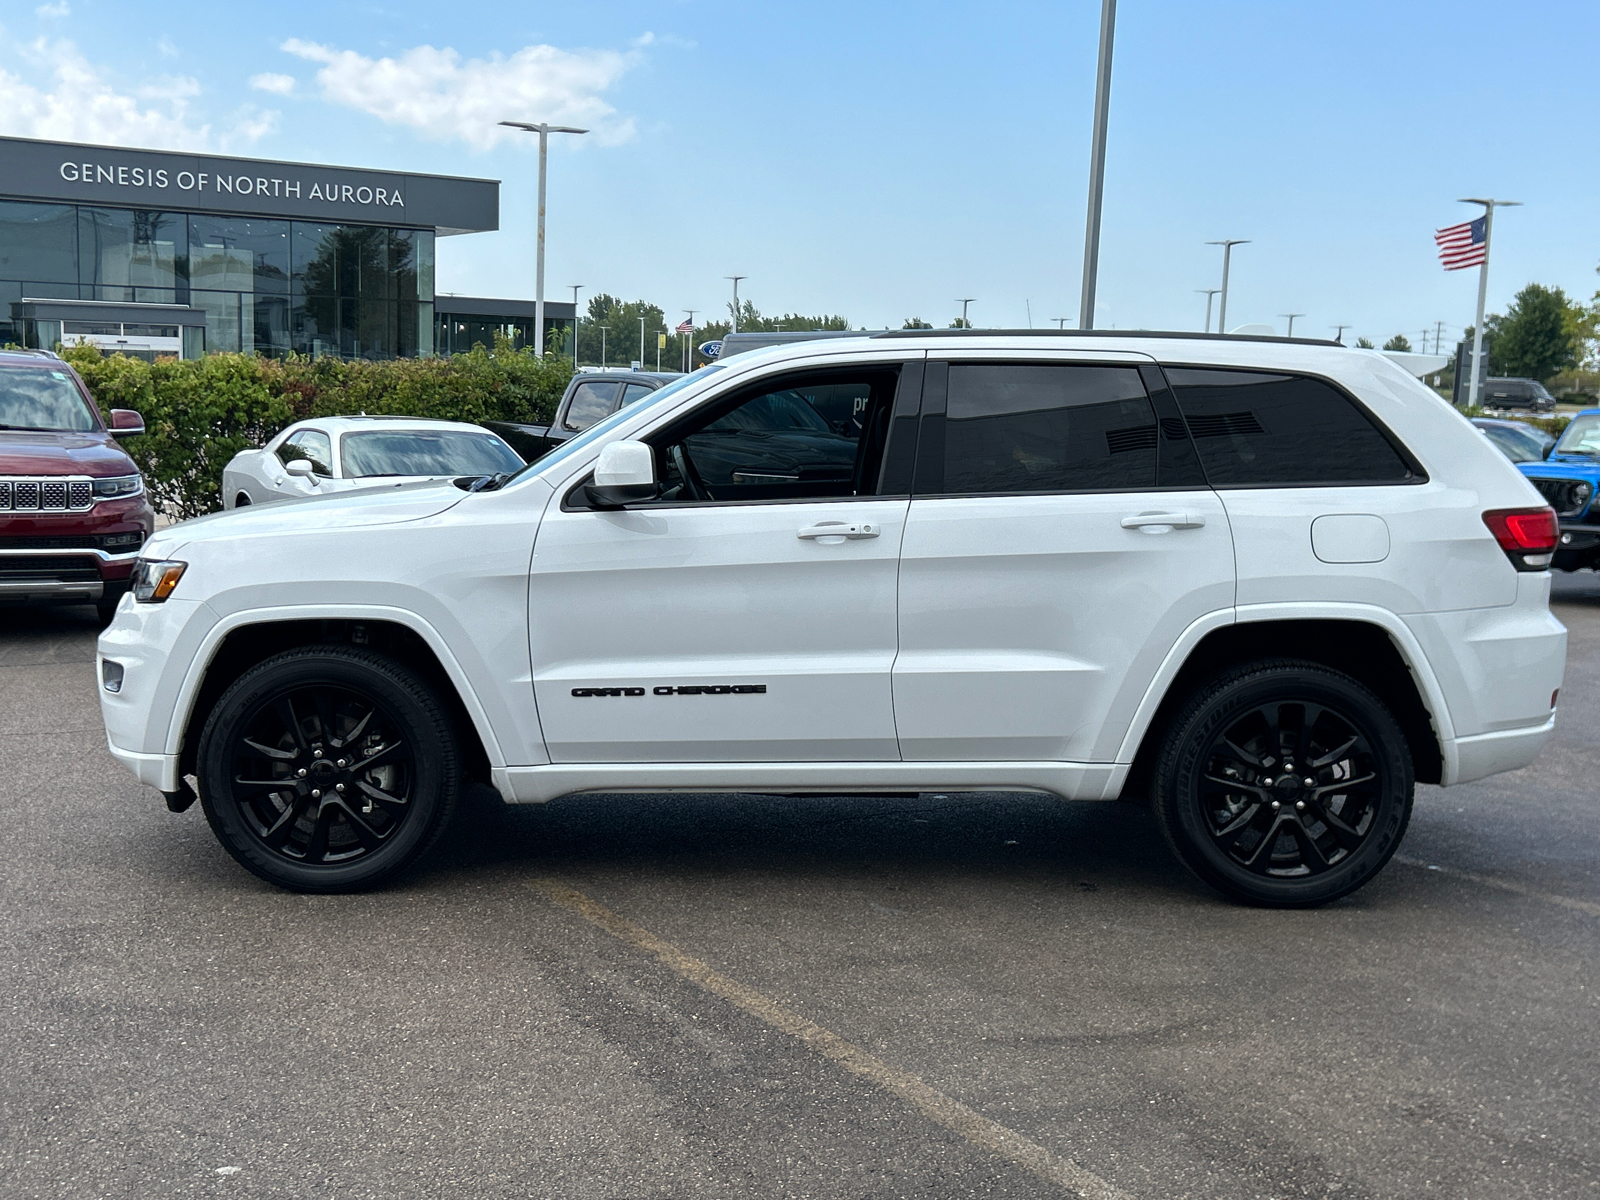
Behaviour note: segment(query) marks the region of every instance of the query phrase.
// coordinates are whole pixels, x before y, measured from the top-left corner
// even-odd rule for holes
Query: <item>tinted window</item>
[[[732,407],[714,406],[702,422],[670,436],[659,452],[662,501],[678,503],[849,497],[874,493],[897,375],[892,369],[861,374],[794,377],[753,395],[747,394]]]
[[[65,370],[0,367],[0,429],[31,430],[88,431],[96,428],[95,417]]]
[[[949,368],[948,398],[944,429],[943,494],[970,493],[1146,489],[1156,485],[1157,422],[1136,368],[1066,365],[1016,364],[952,364]]]
[[[1212,486],[1337,484],[1401,482],[1413,478],[1409,468],[1388,440],[1350,399],[1329,384],[1314,379],[1274,373],[1180,368],[1166,370]]]
[[[647,385],[634,383],[628,383],[624,388],[620,407],[626,407],[634,403],[650,393],[653,389]]]
[[[579,384],[573,394],[562,426],[569,431],[581,431],[608,415],[617,407],[617,398],[622,385],[614,381],[586,381]]]
[[[492,435],[448,430],[430,431],[376,431],[345,435],[342,439],[343,473],[344,478],[364,478],[387,476],[491,475],[519,470],[523,462],[500,439]]]
[[[313,429],[304,429],[291,434],[279,447],[277,453],[280,459],[286,464],[304,458],[312,463],[316,474],[323,476],[331,476],[331,442],[327,434]]]

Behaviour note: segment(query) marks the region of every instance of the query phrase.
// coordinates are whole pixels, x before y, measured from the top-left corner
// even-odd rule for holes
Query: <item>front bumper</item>
[[[90,603],[99,601],[128,579],[139,554],[137,548],[123,554],[97,549],[57,549],[19,548],[0,550],[0,598],[27,603]]]

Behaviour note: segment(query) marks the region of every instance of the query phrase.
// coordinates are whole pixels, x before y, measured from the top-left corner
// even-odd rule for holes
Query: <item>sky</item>
[[[131,5],[117,0],[5,0],[0,6],[0,134],[501,179],[501,231],[440,240],[440,291],[525,298],[533,296],[536,139],[498,128],[499,119],[546,120],[591,128],[589,135],[553,139],[549,172],[547,281],[551,300],[602,292],[661,304],[674,322],[688,310],[726,314],[730,274],[762,312],[842,313],[857,327],[950,322],[966,296],[977,327],[1047,327],[1078,314],[1100,4],[1094,1],[723,3],[719,0],[321,3]],[[1600,285],[1600,166],[1593,151],[1594,46],[1600,45],[1600,5],[1591,3],[1395,0],[1124,0],[1118,5],[1096,323],[1101,328],[1199,329],[1222,266],[1213,238],[1250,239],[1234,251],[1228,326],[1257,322],[1311,336],[1410,337],[1443,321],[1446,346],[1474,316],[1478,272],[1440,269],[1431,231],[1477,214],[1458,197],[1491,196],[1525,203],[1497,214],[1488,306],[1498,312],[1531,280],[1588,300]]]

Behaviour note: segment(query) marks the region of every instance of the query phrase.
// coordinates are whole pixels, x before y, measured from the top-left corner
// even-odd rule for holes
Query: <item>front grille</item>
[[[0,557],[0,582],[38,581],[83,582],[100,582],[97,559],[65,556],[20,555]]]
[[[84,512],[90,510],[94,503],[92,481],[56,477],[30,478],[0,478],[0,512]]]
[[[1530,480],[1560,517],[1573,517],[1578,515],[1591,500],[1593,493],[1593,486],[1582,480],[1534,478]]]
[[[144,540],[143,532],[104,535],[22,535],[0,536],[0,550],[88,550],[103,549],[112,554],[128,554],[137,550]]]

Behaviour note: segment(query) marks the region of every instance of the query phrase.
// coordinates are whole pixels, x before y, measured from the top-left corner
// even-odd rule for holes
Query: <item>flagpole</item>
[[[1486,374],[1482,360],[1483,332],[1485,313],[1490,250],[1492,242],[1492,225],[1494,209],[1498,206],[1508,207],[1520,206],[1521,202],[1496,200],[1491,198],[1463,198],[1459,202],[1472,203],[1482,205],[1485,211],[1484,254],[1481,262],[1476,314],[1468,406],[1473,407],[1478,405],[1481,394],[1481,385]]]

